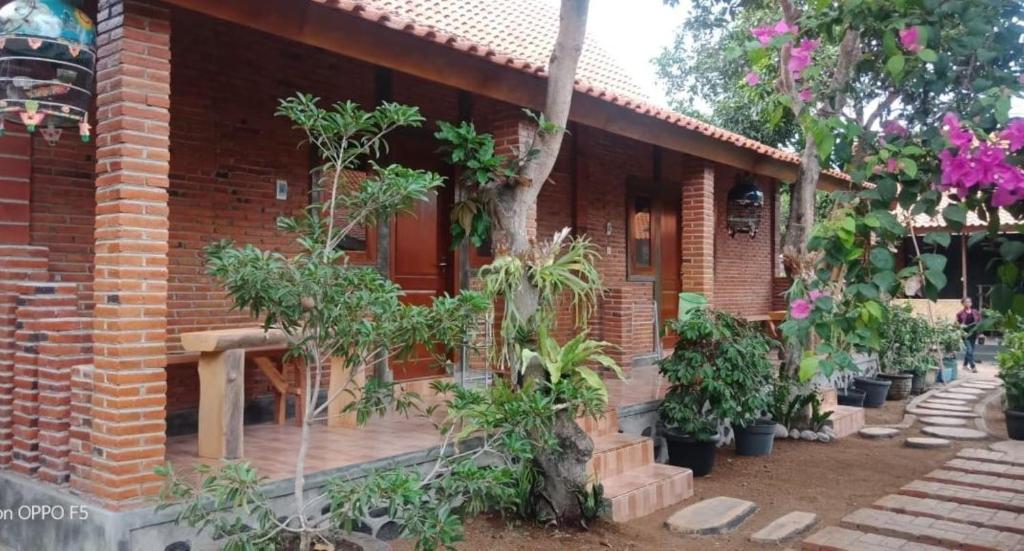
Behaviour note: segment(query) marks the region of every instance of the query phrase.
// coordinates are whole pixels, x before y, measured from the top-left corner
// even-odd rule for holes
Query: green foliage
[[[799,392],[796,385],[787,378],[783,377],[774,382],[768,406],[768,413],[775,422],[787,428],[792,428],[801,412],[818,397],[813,393],[803,393]]]
[[[1001,351],[997,355],[996,359],[999,369],[998,376],[1002,379],[1006,395],[1007,409],[1024,410],[1024,332],[1018,331],[1012,331],[1004,335]]]
[[[664,401],[659,410],[662,421],[669,427],[678,429],[706,441],[717,434],[721,425],[728,422],[735,426],[743,426],[761,416],[771,406],[772,368],[767,355],[775,343],[747,323],[728,314],[707,308],[698,308],[690,311],[689,315],[669,323],[670,327],[679,337],[672,354],[659,362],[659,369],[670,385]]]
[[[944,357],[947,358],[955,356],[963,350],[964,342],[964,336],[963,331],[957,323],[951,320],[937,320],[932,328],[932,332],[933,346],[937,347]]]
[[[604,353],[610,344],[589,339],[586,331],[579,333],[563,346],[559,345],[543,328],[538,338],[538,352],[527,348],[522,349],[521,369],[525,375],[525,370],[536,362],[543,366],[547,374],[546,380],[556,389],[563,380],[568,382],[571,388],[587,388],[597,393],[601,400],[596,403],[586,403],[586,413],[594,415],[602,414],[608,398],[606,389],[601,376],[588,366],[596,365],[609,369],[621,378],[623,374],[621,369],[613,359]]]
[[[909,305],[893,305],[887,307],[880,329],[883,341],[879,351],[879,363],[883,372],[893,374],[908,372],[923,374],[930,368],[936,367],[936,358],[929,353],[937,337],[935,330],[926,319],[914,314]]]

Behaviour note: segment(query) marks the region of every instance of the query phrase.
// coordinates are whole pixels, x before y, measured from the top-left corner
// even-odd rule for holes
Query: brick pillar
[[[520,110],[522,109],[510,104],[496,103],[493,109],[488,108],[486,118],[483,122],[481,132],[491,133],[495,139],[496,153],[514,159],[528,143],[536,124]],[[537,205],[534,201],[527,216],[527,234],[529,239],[533,240],[537,239]]]
[[[22,283],[32,281],[46,281],[48,273],[47,249],[40,247],[10,246],[0,246],[0,468],[8,467],[12,459],[13,443],[14,366],[16,348],[15,337],[18,288]]]
[[[715,224],[715,172],[713,166],[697,160],[693,160],[685,169],[682,180],[681,235],[681,287],[684,292],[694,292],[703,294],[709,301],[713,301]]]
[[[165,446],[167,272],[170,68],[170,10],[158,3],[139,0],[100,0],[98,13],[97,112],[97,208],[95,242],[95,321],[92,408],[92,462],[90,475],[96,496],[115,507],[157,493],[161,483],[152,470],[164,460]]]
[[[95,494],[91,480],[92,446],[91,442],[93,375],[94,368],[90,363],[72,367],[71,384],[69,434],[69,454],[68,459],[70,470],[70,482],[72,487],[82,493]]]
[[[27,245],[29,241],[30,207],[30,183],[32,140],[29,134],[20,128],[8,130],[0,139],[0,245]]]

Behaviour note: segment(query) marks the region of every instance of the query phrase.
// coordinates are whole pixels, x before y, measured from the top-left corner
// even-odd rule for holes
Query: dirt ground
[[[941,465],[964,447],[985,447],[981,442],[954,443],[954,448],[935,450],[912,449],[903,446],[904,437],[919,435],[919,422],[895,439],[868,440],[852,436],[830,444],[777,440],[772,454],[765,458],[738,457],[731,448],[719,450],[714,470],[709,476],[695,480],[695,493],[683,506],[714,496],[728,496],[754,501],[759,507],[759,511],[732,534],[706,537],[684,536],[671,533],[663,527],[665,519],[682,506],[671,507],[625,524],[599,523],[587,531],[551,529],[492,517],[479,517],[466,524],[466,540],[457,547],[467,550],[701,550],[744,550],[781,547],[750,543],[749,536],[776,518],[797,509],[819,514],[819,526],[835,524],[848,512],[867,505]],[[884,408],[866,411],[867,425],[897,423],[902,417],[904,402],[888,402]],[[987,411],[986,420],[991,431],[1005,439],[1005,424],[997,402]],[[406,542],[400,542],[395,549],[412,549]]]

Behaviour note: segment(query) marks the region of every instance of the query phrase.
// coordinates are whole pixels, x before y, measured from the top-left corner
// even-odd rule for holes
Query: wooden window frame
[[[627,281],[637,281],[650,282],[656,280],[658,268],[657,255],[660,250],[660,232],[656,227],[656,221],[660,215],[658,195],[652,185],[632,182],[628,185],[626,197],[626,233],[625,237],[626,255]],[[636,199],[641,197],[649,199],[651,216],[650,223],[650,265],[642,267],[636,265],[636,252],[633,237]]]
[[[375,264],[377,260],[378,236],[377,228],[372,225],[364,225],[366,246],[365,250],[343,250],[353,264]],[[320,170],[310,170],[310,183],[308,200],[311,205],[316,199],[315,194],[316,184],[320,174]],[[365,172],[356,169],[355,172]]]

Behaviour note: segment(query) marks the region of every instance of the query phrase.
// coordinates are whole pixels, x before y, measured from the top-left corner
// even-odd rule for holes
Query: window
[[[339,243],[337,248],[347,252],[351,261],[359,263],[370,263],[376,260],[376,228],[366,225],[360,225],[351,229],[348,233]],[[314,203],[328,200],[330,193],[330,186],[334,183],[321,170],[316,170],[311,174],[312,182],[310,196],[310,201]],[[344,172],[343,177],[338,181],[339,188],[343,187],[354,189],[368,176],[367,172],[350,170]],[[345,228],[347,220],[347,213],[342,209],[335,211],[336,229]],[[344,192],[339,189],[339,195]]]
[[[628,274],[629,278],[646,279],[653,278],[655,274],[654,252],[656,246],[653,226],[654,212],[654,204],[652,196],[644,194],[633,194],[628,199],[627,226],[627,238]]]

